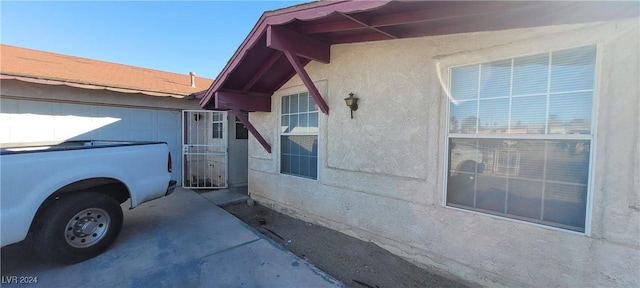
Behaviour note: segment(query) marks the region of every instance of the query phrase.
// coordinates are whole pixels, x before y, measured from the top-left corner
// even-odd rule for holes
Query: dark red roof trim
[[[638,17],[640,13],[640,2],[632,1],[433,1],[318,1],[273,11],[265,12],[214,82],[204,94],[200,103],[203,108],[219,110],[271,111],[265,107],[264,97],[269,97],[297,73],[324,113],[328,113],[328,107],[304,70],[304,66],[312,60],[330,63],[330,45],[337,44],[484,31],[492,31],[541,26],[603,21],[634,17]]]

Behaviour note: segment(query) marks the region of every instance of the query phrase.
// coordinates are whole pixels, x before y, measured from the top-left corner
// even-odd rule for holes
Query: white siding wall
[[[250,113],[251,121],[272,146],[274,153],[268,154],[253,137],[249,142],[249,192],[254,199],[281,211],[375,243],[417,263],[485,285],[556,287],[640,287],[640,180],[640,115],[640,62],[639,25],[637,19],[623,21],[441,36],[332,46],[331,64],[310,63],[306,68],[330,107],[330,114],[320,116],[320,169],[318,182],[280,174],[278,124],[281,96],[306,90],[297,76],[273,96],[271,113]],[[587,235],[465,211],[443,207],[447,101],[445,90],[448,67],[482,62],[594,44],[598,48],[596,86],[597,128],[592,189],[591,234]],[[361,100],[352,120],[343,100],[351,91]]]
[[[106,91],[85,91],[75,88],[24,83],[12,81],[2,81],[2,99],[0,99],[0,143],[13,143],[43,141],[88,140],[162,141],[168,143],[174,165],[172,178],[180,182],[182,163],[181,156],[182,108],[197,106],[197,101],[190,101],[175,99],[165,99],[158,97],[125,94]],[[140,107],[131,107],[124,104],[135,103]],[[118,96],[121,104],[109,103],[118,101]],[[172,110],[167,108],[173,106]]]

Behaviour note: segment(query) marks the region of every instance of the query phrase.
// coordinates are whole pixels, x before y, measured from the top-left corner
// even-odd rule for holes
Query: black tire
[[[80,262],[96,256],[102,253],[114,242],[121,230],[123,221],[122,209],[117,201],[104,194],[88,192],[69,195],[63,195],[43,213],[39,220],[39,224],[34,232],[34,247],[38,254],[51,261],[63,264],[71,264]]]

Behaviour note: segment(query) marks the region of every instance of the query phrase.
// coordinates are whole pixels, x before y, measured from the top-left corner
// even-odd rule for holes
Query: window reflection
[[[452,68],[451,73],[451,89],[453,98],[450,105],[447,198],[447,205],[584,232],[585,226],[587,191],[589,171],[594,79],[595,45],[486,63]],[[538,134],[533,139],[524,139],[533,134]]]
[[[549,123],[548,134],[590,134],[591,129],[592,93],[590,92],[583,92],[581,93],[572,93],[551,95],[549,102],[550,102],[549,117]]]
[[[481,76],[480,83],[480,99],[510,96],[510,92],[511,60],[505,60],[485,64],[481,64],[480,72]]]
[[[511,105],[511,111],[510,134],[545,134],[547,96],[526,96],[524,97],[519,97],[513,98]]]
[[[472,66],[460,67],[452,70],[452,79],[451,92],[454,99],[459,100],[477,99],[478,95],[478,84],[479,66],[477,65]]]
[[[546,92],[548,88],[549,54],[540,54],[542,55],[527,56],[514,59],[513,78],[513,86],[512,95],[530,95],[547,93]]]
[[[573,230],[584,231],[584,225],[590,149],[588,140],[524,140],[502,139],[450,139],[449,175],[447,197],[447,205],[461,206],[514,218],[522,218],[555,226],[567,225]],[[573,212],[564,216],[563,208]]]
[[[509,99],[506,98],[499,99],[481,100],[479,106],[479,120],[478,134],[504,134],[508,132],[509,116]]]
[[[477,101],[467,101],[451,105],[451,113],[449,130],[451,134],[452,133],[475,134],[477,131]]]
[[[590,134],[593,96],[595,46],[572,49],[475,65],[452,68],[451,90],[453,99],[450,106],[450,133],[475,134]]]

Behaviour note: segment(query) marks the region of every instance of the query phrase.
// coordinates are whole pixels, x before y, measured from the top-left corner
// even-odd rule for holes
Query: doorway
[[[184,188],[195,189],[216,189],[228,187],[228,138],[227,111],[184,110],[183,113],[183,170],[182,176]]]

